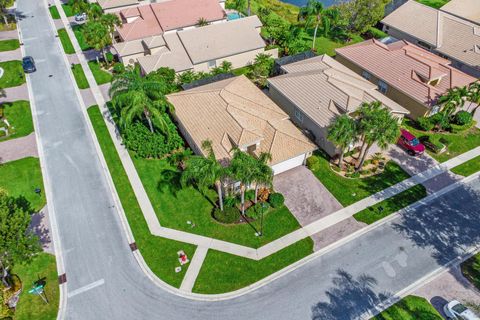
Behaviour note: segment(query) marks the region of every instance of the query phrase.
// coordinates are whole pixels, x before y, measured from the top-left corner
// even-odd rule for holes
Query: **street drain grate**
[[[66,276],[66,273],[63,274],[58,277],[59,284],[62,285],[64,282],[65,284],[67,280]]]
[[[130,243],[129,245],[132,252],[137,250],[138,248],[136,244],[136,242],[132,242],[134,243]]]

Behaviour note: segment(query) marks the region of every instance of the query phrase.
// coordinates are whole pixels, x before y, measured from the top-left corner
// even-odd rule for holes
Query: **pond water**
[[[279,0],[286,3],[288,3],[301,7],[301,6],[305,6],[307,4],[308,0]],[[320,0],[321,3],[323,3],[324,7],[328,7],[338,3],[340,3],[341,2],[337,0]],[[344,2],[345,1],[340,1],[342,2]]]

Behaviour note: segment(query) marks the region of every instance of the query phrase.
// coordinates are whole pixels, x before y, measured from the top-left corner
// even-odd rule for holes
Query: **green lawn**
[[[33,209],[37,210],[37,211],[44,207],[46,203],[45,195],[39,158],[28,157],[22,159],[5,163],[0,165],[0,187],[6,190],[10,196],[17,197],[24,196],[31,204]],[[35,188],[40,188],[42,192],[40,195],[35,193]]]
[[[462,164],[451,169],[452,172],[466,177],[471,175],[479,171],[480,171],[480,156],[478,156]]]
[[[24,72],[22,66],[22,62],[17,60],[10,61],[0,62],[0,67],[4,69],[4,73],[0,80],[0,88],[4,88],[15,87],[23,84],[26,82]]]
[[[49,8],[50,13],[53,19],[59,19],[61,18],[57,8],[56,5],[51,5]]]
[[[74,75],[77,85],[79,88],[80,89],[85,89],[89,88],[89,85],[82,67],[80,64],[74,64],[72,67],[72,71]]]
[[[373,320],[443,320],[443,318],[429,302],[425,299],[421,297],[411,295],[407,296],[390,307],[378,315],[371,319]]]
[[[64,50],[66,54],[74,54],[75,52],[75,50],[71,41],[66,30],[63,28],[62,28],[57,31],[58,33],[59,38],[62,44]]]
[[[315,167],[310,169],[321,182],[335,197],[343,206],[348,206],[362,199],[382,190],[410,177],[399,165],[390,160],[385,166],[385,170],[381,173],[370,177],[353,179],[341,177],[331,169],[326,155],[320,152],[316,152],[313,156],[319,158],[319,164]]]
[[[213,250],[209,250],[193,288],[193,292],[208,294],[223,293],[228,292],[242,288],[252,283],[256,282],[269,275],[299,260],[313,252],[313,242],[310,238],[306,238],[274,254],[259,261],[256,261]]]
[[[10,40],[6,40],[0,41],[0,52],[16,50],[17,49],[20,47],[19,40],[17,39],[8,39]]]
[[[418,137],[425,136],[429,136],[432,142],[437,142],[441,139],[445,139],[448,143],[446,151],[440,154],[435,154],[427,149],[428,153],[439,162],[444,162],[450,159],[468,151],[476,147],[480,146],[480,131],[478,128],[474,127],[458,134],[448,133],[437,133],[421,131],[416,127],[414,122],[409,119],[405,119],[402,125],[404,127],[413,134]]]
[[[416,0],[419,2],[423,4],[437,9],[441,7],[450,1],[448,0]]]
[[[41,253],[33,259],[32,263],[28,265],[16,265],[12,271],[19,276],[23,285],[23,289],[15,314],[14,320],[29,320],[33,319],[40,320],[52,320],[56,319],[59,303],[59,290],[56,265],[55,256],[45,253]],[[46,280],[45,293],[50,304],[46,304],[38,295],[29,294],[28,290],[32,288],[33,283],[40,278]]]
[[[25,136],[33,132],[33,124],[31,112],[30,105],[28,101],[17,101],[13,102],[6,102],[1,105],[4,107],[4,115],[10,124],[10,135],[4,138],[0,138],[0,141],[16,138],[20,137]]]
[[[296,23],[299,11],[299,7],[294,5],[282,2],[278,0],[251,0],[251,6],[252,14],[256,14],[260,8],[266,8],[284,18],[291,23]],[[227,3],[227,7],[234,1],[228,0]]]
[[[473,256],[461,264],[461,269],[463,274],[476,288],[480,290],[480,254],[475,254],[477,255]]]
[[[257,248],[267,243],[299,228],[299,223],[285,206],[271,211],[264,216],[264,237],[255,237],[255,230],[248,224],[224,225],[216,222],[211,216],[213,205],[198,191],[194,187],[180,188],[178,180],[180,175],[176,172],[173,177],[168,177],[167,172],[171,172],[172,169],[165,160],[150,160],[138,158],[132,155],[135,166],[159,219],[162,226],[189,232]],[[258,219],[253,224],[258,231],[261,226]],[[216,199],[216,193],[212,191],[210,197],[214,202]],[[190,221],[196,226],[192,228],[186,221]]]
[[[85,39],[82,32],[82,29],[84,25],[74,25],[76,26],[72,26],[72,30],[73,30],[78,42],[80,47],[82,51],[84,51],[92,49],[85,41]]]
[[[367,224],[371,224],[387,216],[404,208],[413,203],[422,199],[427,196],[426,188],[422,185],[416,185],[392,197],[374,205],[363,210],[357,213],[352,216],[358,221],[363,222]]]
[[[150,268],[159,278],[171,285],[178,288],[183,280],[186,268],[182,268],[181,272],[175,273],[174,268],[179,265],[176,252],[183,249],[187,255],[192,259],[196,246],[163,238],[153,236],[149,231],[145,220],[127,176],[125,172],[98,107],[94,106],[88,109],[88,113],[96,134],[99,143],[111,174],[118,194],[132,231],[139,249],[143,257]]]
[[[74,11],[71,5],[67,3],[66,4],[62,4],[62,7],[64,11],[66,16],[69,17],[73,16],[79,12]]]
[[[97,84],[100,85],[107,83],[110,83],[112,79],[112,74],[102,69],[100,65],[95,61],[89,61],[88,63],[91,70],[95,79]]]

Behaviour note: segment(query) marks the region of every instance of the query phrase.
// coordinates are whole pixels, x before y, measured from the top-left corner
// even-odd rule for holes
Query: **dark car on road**
[[[25,73],[31,73],[36,71],[36,68],[34,60],[31,56],[27,56],[23,58],[22,63],[23,69]]]
[[[411,133],[407,130],[403,129],[401,129],[401,135],[399,139],[398,140],[398,144],[407,151],[407,153],[413,156],[419,155],[423,154],[425,150],[425,146]]]

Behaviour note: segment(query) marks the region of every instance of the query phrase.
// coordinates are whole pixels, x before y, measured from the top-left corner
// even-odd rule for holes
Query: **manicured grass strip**
[[[328,157],[321,152],[317,152],[313,156],[319,158],[319,164],[310,169],[321,182],[343,206],[347,206],[406,179],[410,177],[399,165],[392,161],[387,162],[382,173],[362,179],[359,178],[355,179],[345,178],[340,176],[331,169],[329,164]]]
[[[13,268],[13,273],[18,275],[23,285],[23,291],[20,296],[20,299],[15,312],[14,320],[21,320],[42,319],[46,320],[56,319],[59,303],[59,290],[56,265],[55,256],[45,253],[41,253],[34,258],[31,264],[25,265],[18,264]],[[41,279],[45,278],[46,283],[44,291],[49,303],[47,304],[37,295],[27,293],[33,287],[33,283],[40,278]]]
[[[0,88],[4,88],[15,87],[23,84],[26,82],[24,73],[21,61],[15,60],[11,60],[13,61],[0,62],[0,67],[4,69],[4,73],[0,80]]]
[[[28,157],[22,159],[5,163],[0,165],[0,187],[6,190],[11,197],[25,197],[31,204],[32,208],[37,211],[44,207],[46,203],[45,195],[39,158]],[[40,188],[42,192],[40,195],[35,193],[35,188]]]
[[[479,171],[480,171],[480,156],[478,156],[462,164],[451,169],[452,172],[466,177],[471,175]]]
[[[425,299],[421,297],[411,295],[405,297],[378,315],[371,319],[374,320],[443,320],[443,318],[433,306]]]
[[[0,41],[0,52],[16,50],[17,49],[20,47],[18,39],[8,39],[10,40],[6,40]]]
[[[168,164],[166,160],[136,158],[132,153],[132,158],[138,173],[162,226],[210,237],[247,246],[257,248],[299,228],[299,223],[286,207],[274,209],[264,216],[263,226],[264,230],[262,238],[255,236],[255,229],[248,224],[242,224],[224,225],[217,222],[211,216],[213,208],[212,202],[217,201],[217,194],[212,189],[208,194],[210,201],[196,189],[192,187],[182,188],[179,183],[180,173]],[[260,230],[260,218],[252,223],[256,230]],[[187,220],[193,223],[188,225]]]
[[[448,150],[440,154],[436,154],[427,149],[428,153],[439,162],[444,162],[450,159],[468,151],[476,147],[480,146],[480,131],[478,128],[474,127],[456,134],[446,132],[438,133],[421,131],[416,127],[414,122],[406,118],[401,125],[404,127],[418,138],[422,136],[429,136],[431,142],[437,142],[441,139],[447,142],[446,143]]]
[[[402,209],[415,202],[418,201],[427,196],[427,191],[423,185],[416,185],[392,197],[374,205],[363,210],[357,213],[352,216],[358,221],[363,222],[367,224],[371,224],[397,211]]]
[[[50,13],[53,19],[61,19],[60,15],[56,6],[55,5],[51,5],[49,8]]]
[[[310,238],[306,238],[274,254],[259,261],[244,258],[213,250],[209,250],[193,288],[193,292],[208,294],[224,293],[239,289],[258,281],[275,272],[299,260],[313,252],[313,242]]]
[[[112,74],[102,69],[100,65],[95,61],[89,61],[88,64],[98,85],[101,85],[106,83],[110,83],[112,79]]]
[[[77,84],[80,90],[81,89],[85,89],[89,88],[89,85],[82,67],[80,64],[75,64],[72,66],[72,70]]]
[[[82,29],[84,25],[74,25],[76,26],[72,26],[72,31],[73,29],[76,38],[82,51],[84,51],[92,49],[85,41],[85,39],[82,32]]]
[[[476,288],[480,290],[480,254],[476,254],[476,255],[463,262],[461,265],[461,270],[463,274]]]
[[[4,115],[8,121],[10,125],[9,129],[10,135],[4,138],[0,138],[0,141],[26,136],[34,131],[33,123],[32,118],[30,106],[29,102],[20,100],[21,101],[10,102],[6,102],[2,104]]]
[[[142,212],[140,208],[122,164],[101,114],[98,106],[93,106],[88,109],[88,113],[107,164],[115,185],[118,194],[137,244],[140,251],[143,257],[150,268],[159,278],[171,285],[178,288],[182,281],[187,268],[183,266],[181,272],[175,273],[174,268],[179,265],[176,251],[183,250],[192,259],[196,246],[163,238],[154,236],[150,233]]]
[[[441,7],[450,1],[448,0],[416,0],[419,2],[423,4],[437,9]]]
[[[66,30],[63,28],[57,31],[64,50],[66,54],[74,54],[75,52],[75,50],[71,41]]]

